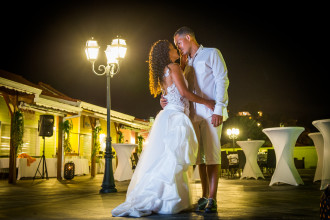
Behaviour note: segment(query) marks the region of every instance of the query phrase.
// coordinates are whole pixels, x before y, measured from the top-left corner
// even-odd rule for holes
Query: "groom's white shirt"
[[[211,110],[202,104],[196,103],[191,103],[190,110],[190,118],[194,121],[196,121],[210,117],[214,114],[223,116],[223,122],[228,118],[227,108],[228,102],[228,94],[227,90],[229,85],[229,80],[227,74],[227,68],[224,60],[221,53],[218,49],[214,48],[206,48],[201,45],[193,57],[188,57],[188,63],[184,71],[188,81],[189,85],[189,89],[196,94],[206,99],[215,100],[216,103],[214,111]]]

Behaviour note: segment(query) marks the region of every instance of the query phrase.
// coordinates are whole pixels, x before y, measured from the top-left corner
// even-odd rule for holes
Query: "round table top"
[[[319,120],[316,120],[311,123],[314,125],[318,123],[330,122],[330,119],[323,119]]]
[[[235,141],[238,143],[263,143],[266,141],[262,140],[248,140],[244,141]]]
[[[300,131],[300,130],[302,131],[306,128],[302,127],[274,127],[270,128],[266,128],[262,130],[265,131],[269,131],[284,130],[295,130]]]
[[[120,147],[123,146],[137,146],[137,144],[133,144],[123,143],[114,143],[111,145]]]
[[[317,136],[322,135],[321,132],[312,132],[314,133],[309,133],[308,136]]]
[[[264,143],[266,141],[262,140],[248,140],[246,141],[236,141],[237,144],[244,150],[243,148],[252,148],[256,147],[260,148]]]

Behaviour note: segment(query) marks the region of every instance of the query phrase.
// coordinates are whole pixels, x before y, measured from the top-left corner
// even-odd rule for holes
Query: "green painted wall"
[[[308,169],[314,169],[316,168],[318,159],[316,150],[314,146],[295,146],[294,151],[294,157],[300,160],[304,157],[305,163],[305,168]],[[273,147],[263,147],[259,149],[259,152],[267,152],[267,149],[273,149]],[[226,148],[222,150],[228,151],[232,151],[232,148]],[[240,148],[235,148],[235,150],[243,150]]]

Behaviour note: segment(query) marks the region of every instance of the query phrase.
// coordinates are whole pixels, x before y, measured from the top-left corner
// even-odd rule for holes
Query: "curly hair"
[[[150,50],[149,55],[149,86],[151,95],[154,95],[154,97],[158,97],[156,96],[161,93],[161,85],[163,81],[164,71],[165,67],[169,64],[171,63],[170,57],[169,56],[169,52],[170,42],[167,40],[159,40],[153,44]]]

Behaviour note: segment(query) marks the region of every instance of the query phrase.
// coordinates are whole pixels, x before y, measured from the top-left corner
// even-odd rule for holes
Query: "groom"
[[[184,74],[188,82],[188,89],[198,95],[204,98],[217,101],[213,111],[198,103],[190,103],[190,119],[192,120],[199,143],[199,149],[196,164],[199,165],[199,171],[201,179],[203,196],[198,200],[197,211],[205,210],[208,213],[217,212],[217,193],[219,174],[219,166],[221,162],[221,148],[220,141],[222,128],[222,124],[228,117],[227,111],[228,99],[228,93],[227,91],[229,84],[227,73],[227,68],[223,58],[219,50],[215,48],[207,48],[199,45],[195,37],[194,31],[187,27],[181,27],[174,33],[174,42],[182,55],[181,64],[183,64]],[[164,106],[164,99],[161,99],[161,105]]]

